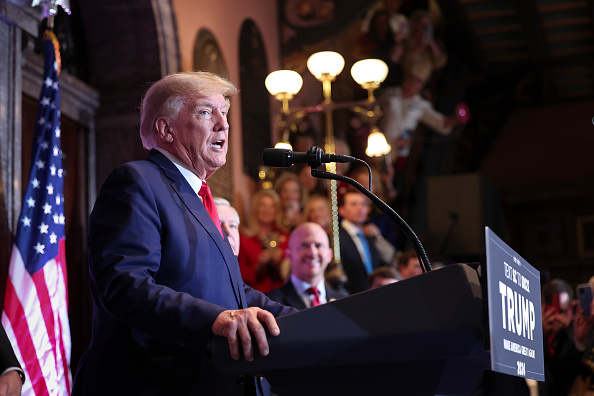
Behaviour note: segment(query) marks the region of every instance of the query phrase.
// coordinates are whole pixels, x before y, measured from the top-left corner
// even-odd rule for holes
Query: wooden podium
[[[456,264],[412,278],[283,317],[277,319],[281,334],[277,337],[269,337],[270,353],[267,357],[257,355],[252,362],[231,360],[226,338],[216,336],[211,348],[217,369],[231,373],[265,376],[279,395],[382,395],[386,394],[419,396],[426,395],[469,395],[485,370],[490,368],[490,354],[485,350],[484,329],[486,310],[478,270],[468,265]]]

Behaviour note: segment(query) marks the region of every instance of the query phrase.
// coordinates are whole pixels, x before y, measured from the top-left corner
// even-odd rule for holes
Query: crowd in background
[[[395,209],[404,213],[411,213],[406,196],[410,191],[407,176],[411,173],[409,157],[420,122],[437,134],[448,135],[465,120],[459,115],[446,115],[435,110],[432,100],[437,73],[447,65],[448,57],[427,7],[403,10],[402,0],[385,0],[377,2],[361,20],[361,33],[352,45],[352,61],[368,58],[380,58],[389,66],[389,74],[379,93],[379,101],[383,115],[380,121],[380,128],[393,148],[391,154],[380,159],[364,158],[371,166],[372,192]],[[301,238],[314,222],[328,235],[328,248],[332,248],[332,209],[327,182],[312,177],[308,166],[296,166],[276,174],[273,188],[259,190],[252,198],[250,211],[241,228],[241,248],[238,256],[243,278],[248,285],[275,297],[292,282],[299,288],[292,267],[296,266],[294,248],[290,258],[286,255],[292,231],[299,227]],[[370,200],[347,184],[340,183],[338,189],[338,205],[341,261],[340,276],[336,277],[336,267],[328,263],[322,266],[326,272],[325,282],[342,296],[389,284],[421,274],[422,270],[417,256],[392,220],[373,206]],[[562,280],[554,280],[543,286],[543,322],[546,381],[538,385],[538,395],[583,395],[594,394],[591,378],[594,371],[594,338],[592,330],[592,307],[580,307],[572,287]],[[294,152],[304,152],[314,145],[324,146],[310,129],[291,135]],[[347,164],[337,164],[337,173],[351,177],[365,187],[369,187],[369,171],[364,167],[351,167]],[[340,136],[335,142],[335,153],[350,155],[353,150],[359,155],[361,148],[352,146],[352,139]],[[562,296],[561,308],[551,309],[550,298],[553,294]],[[443,267],[442,257],[433,257],[433,269]],[[309,292],[309,306],[316,306],[318,296]],[[521,387],[520,394],[529,394],[528,385]],[[354,128],[366,129],[361,123]],[[309,307],[300,303],[299,309]]]
[[[456,118],[444,115],[434,110],[430,100],[421,95],[434,70],[442,69],[446,65],[448,57],[437,34],[427,3],[416,2],[416,7],[400,0],[380,0],[360,20],[360,33],[351,47],[350,62],[366,58],[380,58],[389,66],[389,74],[382,86],[379,99],[382,110],[381,127],[392,147],[392,154],[379,159],[365,158],[372,166],[371,175],[365,167],[351,167],[347,164],[337,164],[337,173],[348,176],[369,188],[369,176],[373,177],[372,192],[397,210],[401,210],[407,158],[417,125],[420,121],[444,134],[449,134],[456,123]],[[242,223],[239,261],[245,281],[258,290],[267,292],[282,285],[291,272],[284,253],[287,247],[289,233],[304,222],[316,222],[330,235],[332,226],[332,210],[327,182],[313,177],[309,166],[294,167],[275,173],[274,188],[259,190],[252,198],[249,212]],[[354,246],[361,255],[363,263],[368,249],[373,262],[367,266],[365,275],[369,275],[378,265],[385,265],[395,269],[397,278],[402,278],[397,264],[404,251],[411,248],[391,219],[379,211],[365,198],[355,221],[347,220],[347,241],[351,237]],[[323,146],[319,133],[313,133],[308,123],[290,136],[294,151],[304,152],[314,145]],[[358,155],[359,146],[354,147],[349,136],[339,137],[334,141],[336,154]],[[345,193],[351,192],[352,186],[341,182],[338,188],[339,202]],[[366,241],[356,235],[359,227]],[[345,217],[340,214],[341,229]],[[338,212],[349,210],[339,206]],[[341,243],[341,249],[349,250]]]

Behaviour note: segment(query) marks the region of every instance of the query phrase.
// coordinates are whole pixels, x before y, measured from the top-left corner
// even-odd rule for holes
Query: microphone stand
[[[400,227],[413,243],[415,251],[420,261],[423,272],[433,271],[424,248],[421,242],[410,226],[388,205],[370,191],[355,180],[345,176],[329,172],[319,170],[312,167],[311,175],[315,177],[346,182],[364,194],[372,201],[374,205],[384,213],[390,216],[393,221]]]

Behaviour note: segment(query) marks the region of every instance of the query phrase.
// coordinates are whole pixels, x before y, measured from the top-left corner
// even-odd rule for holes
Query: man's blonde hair
[[[176,117],[185,104],[190,102],[197,96],[209,96],[221,94],[228,100],[230,96],[235,94],[239,91],[232,82],[214,73],[202,71],[178,73],[166,76],[153,84],[145,94],[141,105],[140,134],[144,148],[149,149],[156,147],[156,139],[155,120],[160,116]]]

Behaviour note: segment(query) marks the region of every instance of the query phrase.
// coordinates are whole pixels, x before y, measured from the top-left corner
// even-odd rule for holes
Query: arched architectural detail
[[[159,51],[161,67],[161,74],[164,76],[181,70],[181,60],[177,30],[177,26],[174,7],[171,0],[151,0],[151,2],[154,14],[157,33],[157,38],[159,45],[160,51]]]
[[[213,34],[207,29],[201,29],[198,33],[195,42],[194,49],[193,66],[194,70],[199,70],[212,72],[228,78],[228,69],[219,46]],[[231,154],[231,147],[228,147],[227,161],[225,165],[218,170],[212,177],[210,177],[208,182],[214,196],[222,197],[232,202],[234,197],[233,178],[232,172],[233,166],[233,157]],[[234,117],[237,111],[233,106],[230,110],[229,117]]]
[[[263,149],[271,146],[271,132],[269,103],[270,99],[264,83],[268,73],[267,58],[265,48],[260,31],[254,21],[247,19],[242,25],[240,33],[239,48],[239,56],[240,72],[243,142],[242,146],[245,172],[251,177],[258,180],[258,173]]]

